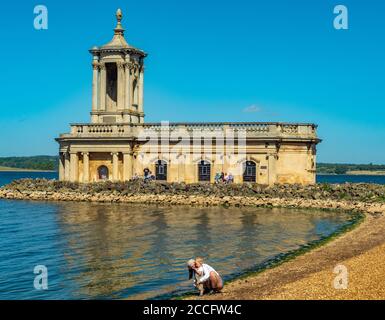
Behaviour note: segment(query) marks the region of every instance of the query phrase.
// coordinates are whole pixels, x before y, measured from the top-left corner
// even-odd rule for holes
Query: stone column
[[[124,107],[125,111],[126,111],[130,110],[131,106],[131,72],[130,70],[131,66],[129,60],[130,59],[129,55],[126,55],[125,72],[125,103]]]
[[[143,102],[144,78],[144,66],[141,66],[139,75],[139,79],[138,96],[138,109],[139,113],[143,113]],[[142,122],[141,120],[140,122]]]
[[[64,155],[65,154],[61,153],[59,155],[59,180],[61,181],[65,180],[65,165],[64,160],[65,162]]]
[[[132,158],[133,156],[131,151],[129,152],[127,152],[123,153],[123,180],[126,181],[130,180],[132,177]]]
[[[93,72],[92,89],[92,112],[93,112],[97,111],[98,107],[98,84],[99,66],[99,62],[95,58],[92,64],[93,68]]]
[[[125,67],[123,62],[117,62],[117,109],[120,110],[124,109],[124,96],[125,88],[124,69]]]
[[[99,104],[100,110],[105,111],[106,109],[106,68],[104,63],[101,63],[100,66],[100,93],[99,100],[100,98]]]
[[[85,183],[89,182],[89,154],[88,152],[84,152],[82,153],[83,157],[83,182]]]
[[[78,181],[78,164],[79,160],[78,153],[76,152],[70,152],[70,180],[71,182],[75,182]]]
[[[130,90],[131,94],[131,107],[134,111],[134,109],[133,105],[136,104],[137,109],[138,107],[138,87],[139,83],[138,74],[138,67],[134,65],[131,68],[131,78],[132,82]],[[135,86],[132,85],[135,83]]]
[[[181,154],[179,155],[178,156],[178,162],[177,160],[178,166],[178,180],[179,182],[183,182],[185,181],[185,177],[186,165],[185,167],[186,161],[186,155],[182,154]]]
[[[277,178],[276,173],[276,156],[273,154],[269,154],[268,157],[268,181],[269,185],[273,185],[275,183]]]
[[[68,152],[65,152],[64,155],[64,179],[65,181],[69,181],[70,179],[70,157]]]
[[[132,173],[133,175],[138,174],[138,175],[142,174],[142,172],[140,166],[141,163],[139,159],[139,147],[138,145],[134,145],[131,149],[132,153],[132,162],[133,160],[132,167]]]
[[[113,181],[117,181],[118,179],[118,152],[114,152],[110,154],[112,155],[112,179]]]

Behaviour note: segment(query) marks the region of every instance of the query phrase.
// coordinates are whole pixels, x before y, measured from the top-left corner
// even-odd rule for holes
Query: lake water
[[[186,260],[200,254],[227,279],[280,254],[296,249],[309,242],[328,235],[346,223],[348,218],[346,214],[315,211],[308,212],[291,209],[263,209],[249,208],[245,209],[166,207],[113,204],[62,203],[0,200],[0,299],[60,299],[151,298],[171,292],[182,293],[191,290],[191,283],[187,279]],[[49,291],[36,291],[33,286],[33,270],[36,265],[45,265],[48,269]]]
[[[12,181],[17,179],[32,178],[41,178],[54,179],[58,179],[58,173],[56,172],[16,172],[0,171],[0,187],[11,182]]]
[[[117,204],[44,202],[0,200],[0,299],[73,299],[162,298],[192,290],[192,284],[187,278],[186,260],[198,255],[205,257],[208,263],[218,270],[226,280],[247,270],[256,268],[268,260],[330,234],[348,223],[348,214],[288,209],[237,208],[199,208],[148,206]],[[33,271],[36,265],[45,265],[48,270],[48,290],[35,290],[33,284],[35,275]],[[1,183],[26,175],[17,172],[13,177],[8,174],[1,177]],[[36,178],[37,173],[27,174]],[[43,175],[51,178],[51,173]]]
[[[347,183],[345,182],[354,183],[366,183],[385,184],[385,176],[377,175],[317,175],[316,179],[318,184],[319,183]]]

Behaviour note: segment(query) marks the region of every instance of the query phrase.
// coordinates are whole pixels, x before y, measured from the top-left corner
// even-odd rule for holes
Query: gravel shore
[[[318,300],[329,299],[333,300],[350,299],[385,299],[385,216],[384,211],[380,213],[367,213],[365,221],[352,231],[342,235],[332,242],[304,254],[275,268],[269,269],[259,274],[236,280],[225,285],[223,292],[219,294],[204,296],[203,299],[263,299],[274,300],[285,299]],[[347,274],[347,289],[335,289],[334,280],[338,275],[332,271],[338,265],[346,266]],[[196,299],[194,296],[189,299]]]

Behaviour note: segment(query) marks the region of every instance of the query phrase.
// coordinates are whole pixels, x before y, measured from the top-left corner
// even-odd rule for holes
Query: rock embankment
[[[193,184],[137,181],[123,182],[103,182],[88,184],[74,183],[43,179],[23,179],[16,180],[0,189],[0,198],[11,199],[45,200],[56,201],[77,201],[134,203],[182,205],[213,206],[219,205],[232,206],[285,206],[319,208],[343,209],[364,211],[368,208],[375,208],[372,212],[383,212],[385,208],[385,186],[372,184],[319,184],[307,186],[297,185],[279,185],[269,186],[254,184]]]

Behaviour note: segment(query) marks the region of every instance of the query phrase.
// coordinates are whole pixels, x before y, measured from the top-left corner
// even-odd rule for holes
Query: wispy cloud
[[[251,105],[243,109],[243,112],[248,113],[252,113],[261,112],[262,110],[262,108],[254,104],[252,105]]]

